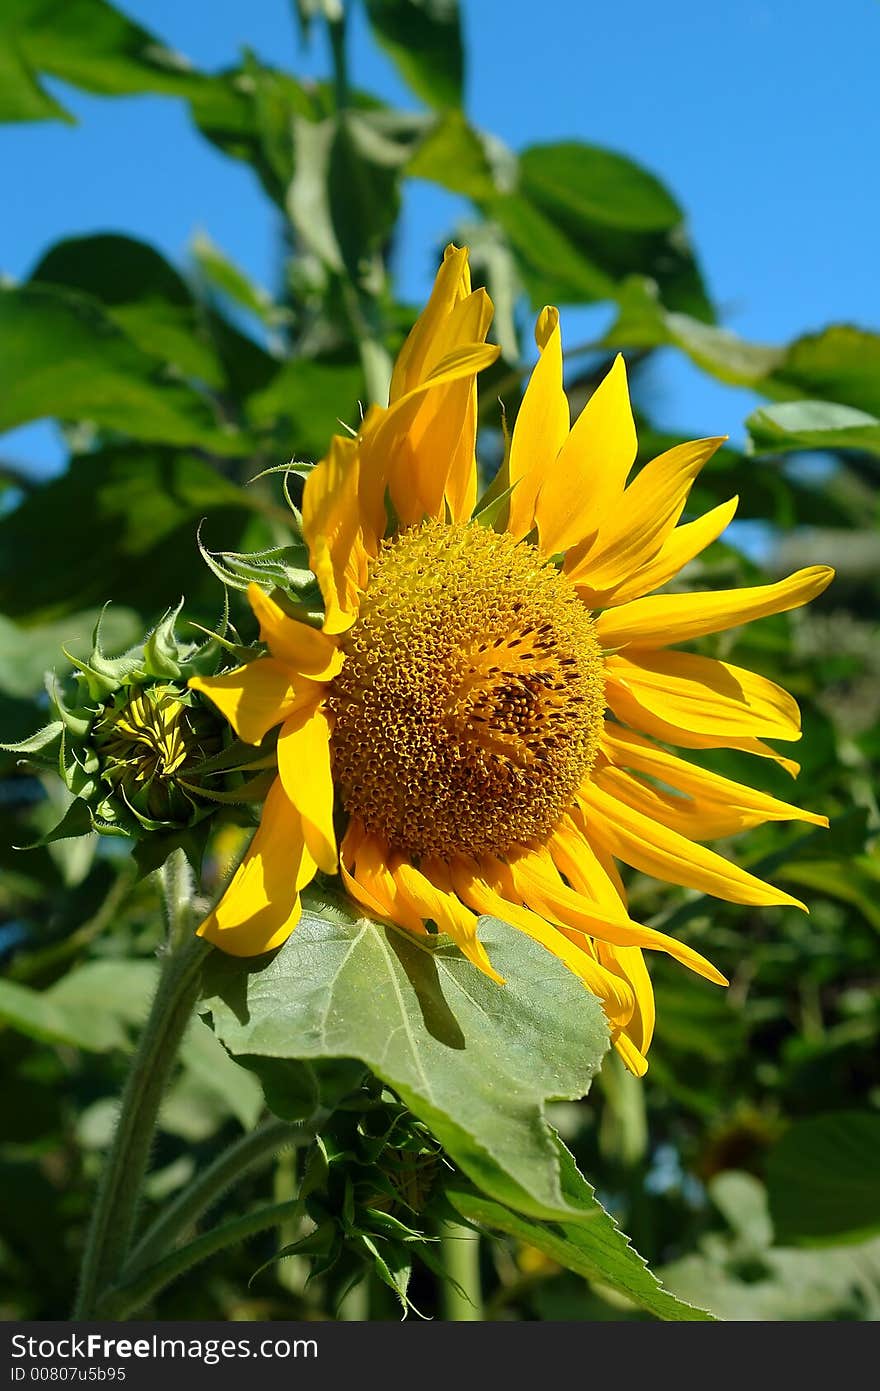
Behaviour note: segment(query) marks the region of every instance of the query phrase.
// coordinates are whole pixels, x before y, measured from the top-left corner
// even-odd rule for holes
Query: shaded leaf
[[[482,940],[508,985],[499,988],[447,944],[425,950],[400,933],[338,913],[331,922],[308,911],[284,947],[271,956],[244,963],[215,953],[208,963],[205,993],[216,1031],[230,1051],[279,1058],[358,1057],[396,1091],[478,1185],[538,1216],[573,1211],[561,1188],[555,1140],[542,1114],[545,1098],[583,1096],[607,1046],[607,1029],[599,1004],[554,957],[511,928],[492,919],[483,919]]]
[[[241,453],[246,447],[233,430],[219,427],[207,400],[184,384],[163,380],[156,360],[135,344],[91,298],[56,286],[36,285],[0,289],[0,431],[47,417],[93,422],[97,425],[148,440],[178,444],[195,444],[220,454]]]
[[[375,37],[388,54],[411,89],[428,104],[437,107],[460,107],[462,102],[464,56],[458,0],[366,0],[367,14]]]
[[[131,237],[112,234],[71,238],[55,244],[41,259],[31,273],[31,283],[60,285],[90,296],[99,301],[130,339],[146,352],[178,367],[183,373],[215,386],[222,383],[223,372],[201,326],[199,311],[183,278],[154,248]]]
[[[767,1176],[770,1210],[780,1244],[828,1244],[862,1241],[880,1230],[880,1115],[866,1112],[846,1111],[800,1120],[791,1126],[769,1155]]]

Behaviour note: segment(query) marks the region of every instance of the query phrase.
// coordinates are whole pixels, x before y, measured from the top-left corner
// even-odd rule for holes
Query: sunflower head
[[[695,591],[680,579],[684,568],[721,534],[736,510],[735,498],[701,516],[686,516],[691,484],[722,441],[716,437],[677,446],[634,471],[637,443],[623,360],[618,356],[574,424],[565,392],[558,312],[547,307],[536,323],[538,360],[525,390],[499,476],[486,496],[505,501],[495,529],[483,525],[498,509],[478,501],[476,377],[498,354],[486,341],[492,307],[484,290],[472,291],[465,250],[448,248],[428,304],[405,342],[393,374],[388,406],[373,405],[350,440],[338,436],[305,482],[301,529],[325,605],[321,632],[306,626],[254,585],[249,593],[267,651],[258,660],[218,678],[194,683],[225,712],[240,736],[256,742],[277,725],[278,775],[247,857],[200,932],[231,952],[249,956],[281,944],[300,918],[299,894],[319,869],[336,872],[363,913],[419,934],[446,932],[477,967],[499,980],[480,941],[479,918],[490,914],[514,925],[559,957],[603,1003],[614,1045],[632,1071],[642,1073],[654,1025],[654,1001],[644,950],[665,952],[713,982],[726,983],[720,972],[687,944],[631,919],[620,865],[736,903],[804,905],[703,844],[772,820],[824,818],[717,775],[674,751],[732,748],[797,768],[766,740],[800,738],[799,712],[790,695],[759,675],[687,649],[695,639],[800,606],[823,592],[833,573],[814,565],[779,582],[726,593]]]
[[[533,547],[475,524],[447,524],[430,520],[384,542],[373,562],[357,621],[341,641],[345,662],[331,689],[329,703],[336,720],[331,744],[335,772],[345,813],[408,855],[449,859],[459,853],[505,853],[515,844],[540,843],[551,831],[595,761],[605,708],[601,660],[593,623],[568,580]]]

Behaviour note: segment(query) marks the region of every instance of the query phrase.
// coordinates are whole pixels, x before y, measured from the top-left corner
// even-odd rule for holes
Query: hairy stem
[[[133,1278],[109,1289],[97,1305],[96,1313],[100,1318],[122,1319],[143,1307],[171,1282],[193,1266],[222,1250],[282,1222],[299,1209],[299,1198],[262,1207],[253,1212],[222,1224],[168,1255]]]
[[[102,1290],[116,1279],[128,1251],[162,1095],[197,996],[202,965],[211,948],[201,939],[192,934],[167,953],[150,1013],[124,1087],[116,1130],[98,1191],[84,1257],[74,1318],[94,1317]]]
[[[271,1119],[240,1139],[217,1157],[201,1174],[170,1203],[148,1229],[125,1264],[123,1278],[132,1278],[160,1259],[239,1178],[286,1147],[307,1145],[313,1138],[314,1130],[295,1127],[285,1121]]]

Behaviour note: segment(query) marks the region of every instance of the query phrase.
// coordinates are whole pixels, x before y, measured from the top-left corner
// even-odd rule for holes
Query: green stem
[[[369,401],[383,406],[387,404],[392,370],[392,362],[375,322],[376,314],[375,290],[371,295],[364,286],[369,283],[382,283],[385,269],[377,259],[369,274],[360,275],[349,267],[349,276],[342,279],[343,299],[352,334],[356,342]],[[328,19],[328,25],[334,80],[334,94],[336,114],[341,124],[351,103],[346,50],[346,9],[340,4],[338,15]]]
[[[444,1319],[448,1321],[479,1321],[483,1318],[480,1272],[480,1237],[472,1228],[452,1223],[445,1223],[442,1228],[440,1245],[441,1257],[448,1278],[442,1285],[442,1296]]]
[[[161,1098],[197,995],[202,964],[211,947],[193,934],[167,953],[149,1016],[125,1084],[116,1131],[100,1183],[84,1257],[74,1318],[94,1317],[101,1293],[117,1276],[128,1251]]]
[[[108,1290],[97,1306],[96,1315],[101,1318],[122,1319],[146,1305],[163,1289],[187,1270],[227,1247],[245,1240],[257,1233],[280,1223],[299,1208],[299,1198],[260,1208],[249,1214],[226,1222],[171,1253],[135,1277]]]
[[[311,1142],[314,1131],[295,1128],[285,1121],[271,1119],[244,1136],[222,1153],[185,1189],[170,1203],[148,1229],[127,1260],[122,1273],[124,1278],[132,1278],[161,1258],[240,1177],[287,1146],[300,1146]]]

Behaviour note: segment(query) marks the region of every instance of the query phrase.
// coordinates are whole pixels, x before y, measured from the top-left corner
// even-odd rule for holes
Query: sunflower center
[[[604,710],[602,662],[593,624],[570,583],[531,546],[473,524],[448,525],[429,521],[385,543],[372,565],[358,620],[344,640],[345,664],[332,686],[330,703],[336,718],[332,744],[334,775],[346,812],[409,856],[503,853],[515,845],[540,843],[550,833],[594,763]]]

